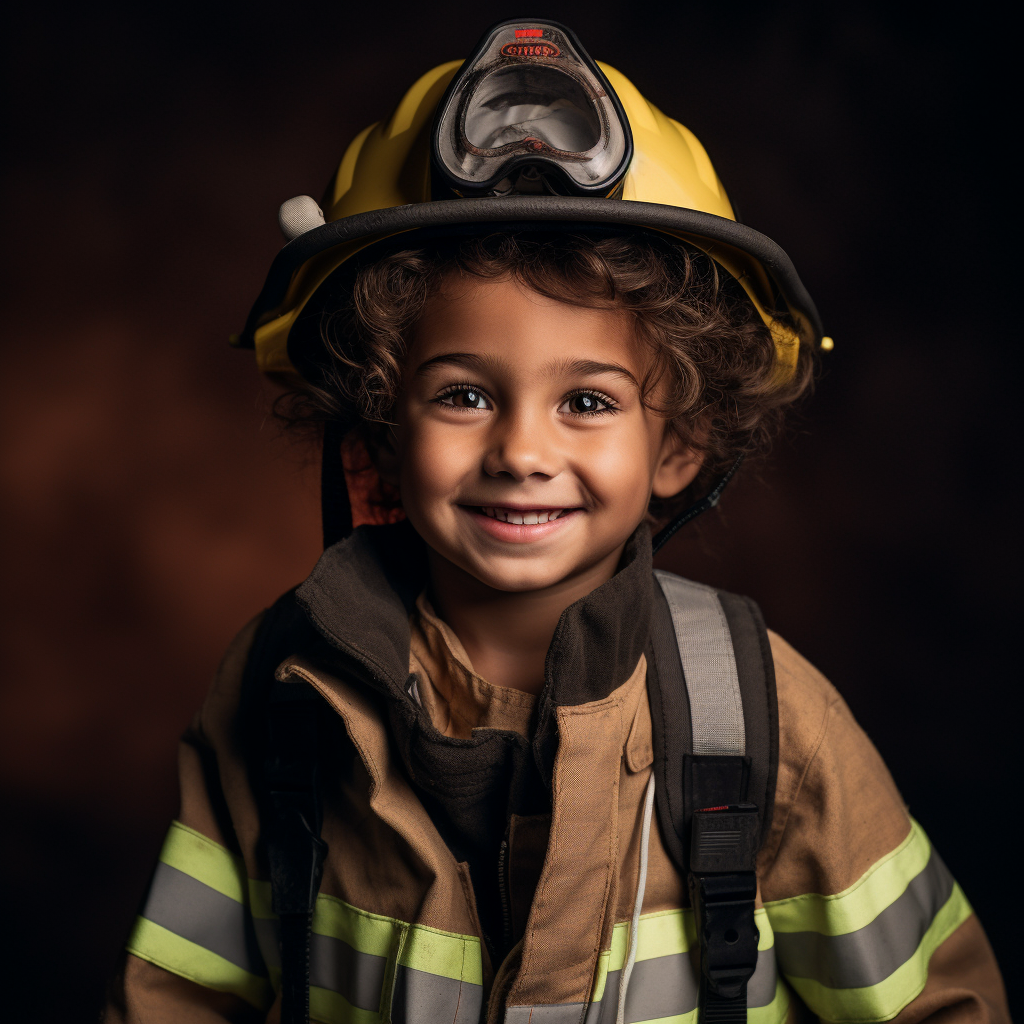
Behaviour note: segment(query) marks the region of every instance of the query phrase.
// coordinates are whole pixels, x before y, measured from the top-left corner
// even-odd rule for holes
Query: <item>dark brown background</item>
[[[0,751],[4,959],[9,1020],[90,1021],[175,805],[174,747],[232,633],[310,568],[318,553],[316,481],[307,456],[277,438],[250,355],[228,349],[280,241],[274,211],[285,197],[320,192],[350,137],[387,111],[418,73],[467,52],[484,27],[518,10],[473,4],[178,3],[116,7],[32,5],[9,15],[5,268],[2,393],[3,682]],[[1017,964],[1021,876],[1010,843],[1019,805],[1018,729],[1009,701],[1019,682],[1014,594],[1018,574],[1014,466],[1005,463],[1017,388],[1010,246],[1001,213],[1009,191],[1001,156],[1009,132],[997,40],[1006,32],[994,8],[908,10],[888,4],[672,4],[659,14],[639,3],[534,4],[575,28],[593,54],[621,68],[653,102],[691,127],[704,142],[747,222],[777,239],[793,256],[838,344],[802,422],[759,474],[747,470],[716,517],[673,543],[666,566],[757,598],[769,622],[832,677],[886,757],[903,792],[978,908],[1005,966]]]

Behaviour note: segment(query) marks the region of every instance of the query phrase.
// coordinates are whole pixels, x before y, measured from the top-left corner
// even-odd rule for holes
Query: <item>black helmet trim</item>
[[[722,243],[753,257],[766,271],[784,305],[796,319],[799,333],[814,345],[821,339],[822,328],[817,309],[787,253],[767,236],[733,220],[695,210],[659,204],[609,199],[545,196],[512,196],[504,198],[442,200],[374,210],[333,221],[296,237],[279,251],[236,344],[243,348],[255,348],[255,330],[281,310],[294,274],[309,260],[334,247],[362,239],[372,240],[418,229],[477,225],[482,226],[560,223],[623,225],[651,229],[675,236],[681,233],[709,243]]]
[[[431,186],[433,198],[476,197],[529,193],[610,197],[619,193],[633,153],[632,133],[620,102],[608,80],[569,28],[547,20],[517,19],[498,23],[487,32],[456,74],[438,105],[431,137]]]

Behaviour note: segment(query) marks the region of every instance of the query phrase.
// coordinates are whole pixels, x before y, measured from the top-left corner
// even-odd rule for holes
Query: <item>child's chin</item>
[[[588,569],[586,564],[577,565],[572,559],[559,560],[554,564],[549,552],[546,557],[526,558],[491,559],[466,567],[480,582],[494,590],[510,593],[521,593],[545,590],[559,586]]]
[[[530,565],[532,558],[489,559],[484,563],[477,562],[464,567],[485,586],[495,590],[511,593],[520,593],[541,590],[555,586],[572,574],[571,569],[567,572],[558,567],[553,567],[549,556],[545,558],[537,558],[543,565]]]

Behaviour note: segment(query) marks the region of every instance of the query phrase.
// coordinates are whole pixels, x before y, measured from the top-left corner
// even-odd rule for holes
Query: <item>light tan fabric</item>
[[[1010,1020],[1003,983],[992,951],[978,917],[971,916],[937,949],[929,964],[929,976],[923,992],[894,1019],[895,1024],[916,1024],[923,1021],[938,1024],[984,1024]]]
[[[536,696],[516,689],[491,684],[474,672],[471,661],[461,642],[449,626],[438,617],[424,594],[417,599],[416,610],[410,618],[411,643],[409,672],[416,676],[416,695],[428,713],[433,724],[444,735],[459,738],[470,738],[474,728],[490,728],[514,731],[528,737],[532,716],[537,700]]]
[[[346,770],[340,765],[341,785],[339,791],[326,790],[322,834],[332,852],[324,867],[321,891],[378,914],[464,934],[477,933],[476,909],[464,887],[457,863],[397,764],[388,739],[388,729],[365,692],[298,659],[289,659],[277,670],[280,681],[308,681],[340,715],[359,757]],[[396,848],[411,851],[414,856],[395,856]]]
[[[646,660],[642,657],[631,678],[602,701],[558,709],[559,747],[554,766],[552,825],[545,862],[527,922],[520,970],[508,997],[510,1005],[587,1002],[592,987],[600,950],[610,944],[620,877],[620,812],[628,806],[628,834],[635,832],[640,799],[620,802],[620,783],[624,774],[630,774],[623,752],[642,696],[646,694]],[[650,764],[642,774],[650,777]]]
[[[810,892],[828,895],[843,891],[861,877],[873,863],[900,844],[910,831],[910,818],[886,766],[834,687],[784,640],[771,633],[779,705],[780,757],[772,830],[759,856],[758,871],[765,902]]]
[[[643,658],[630,678],[602,701],[558,709],[559,747],[555,764],[551,831],[522,941],[493,975],[484,953],[484,987],[492,987],[486,1024],[500,1024],[506,1006],[580,1001],[588,998],[600,949],[607,948],[614,923],[629,919],[637,880],[643,794],[652,769],[651,722]],[[773,827],[759,861],[760,889],[765,900],[842,891],[906,836],[910,820],[885,766],[835,690],[785,642],[772,635],[779,699],[780,761]],[[465,866],[457,864],[394,759],[381,703],[364,690],[298,659],[289,659],[277,676],[313,685],[335,710],[352,744],[339,743],[326,794],[323,834],[330,847],[322,891],[371,912],[454,932],[479,935],[479,922]],[[234,740],[242,664],[256,625],[252,623],[229,652],[197,723],[211,755],[205,761],[186,743],[181,756],[182,821],[218,842],[239,849],[251,878],[267,877],[257,854],[258,821],[245,767]],[[1010,1019],[998,970],[979,923],[972,916],[935,951],[926,988],[900,1015],[899,1024],[1004,1024]],[[252,1013],[238,1000],[190,984],[129,956],[122,986],[108,1008],[106,1021],[249,1022]],[[644,913],[687,905],[685,888],[653,828]],[[426,618],[432,656],[472,677],[472,669]],[[535,861],[546,823],[524,824],[524,872],[536,875]],[[221,786],[233,836],[226,835],[207,786]],[[473,696],[451,722],[477,722],[470,711],[487,691],[466,687]],[[806,1019],[795,995],[792,1019]]]
[[[206,988],[134,956],[128,955],[125,960],[122,974],[115,982],[116,995],[108,1004],[102,1018],[103,1024],[277,1024],[281,1013],[275,1008],[270,1015],[262,1013],[235,996]]]

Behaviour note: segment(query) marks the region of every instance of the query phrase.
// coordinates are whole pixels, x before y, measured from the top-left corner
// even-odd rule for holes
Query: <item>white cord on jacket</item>
[[[629,951],[619,979],[617,1016],[615,1024],[625,1024],[625,1008],[627,989],[636,958],[638,945],[638,926],[646,885],[648,865],[648,853],[650,830],[654,801],[655,781],[653,769],[646,790],[640,850],[640,865],[636,896],[630,926]]]

